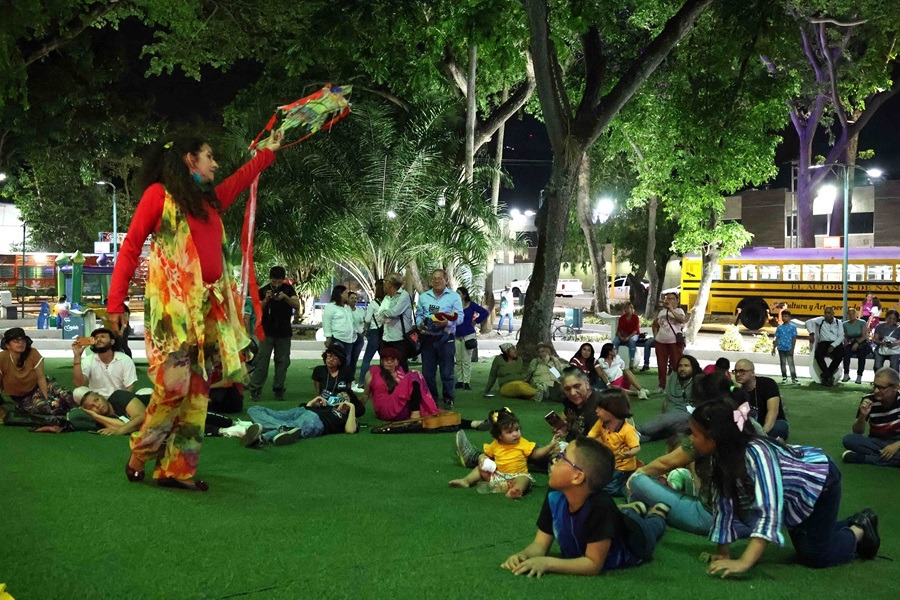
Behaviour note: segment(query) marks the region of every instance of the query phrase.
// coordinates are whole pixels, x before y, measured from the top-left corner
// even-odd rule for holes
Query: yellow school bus
[[[821,315],[827,306],[834,306],[836,315],[842,313],[843,249],[817,248],[789,249],[765,248],[747,248],[738,255],[720,259],[715,272],[706,314],[734,314],[741,308],[740,320],[745,327],[752,330],[760,329],[768,321],[769,309],[783,302],[794,316],[803,319]],[[848,299],[850,307],[860,307],[868,292],[878,297],[885,311],[896,303],[900,294],[900,247],[878,247],[874,248],[850,248],[848,268]],[[681,303],[690,308],[695,304],[701,279],[702,265],[700,256],[688,254],[682,261],[681,278]]]

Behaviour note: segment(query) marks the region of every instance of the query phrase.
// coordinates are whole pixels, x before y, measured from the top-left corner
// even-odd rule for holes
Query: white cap
[[[81,386],[73,389],[73,397],[76,403],[76,404],[80,405],[85,394],[91,391],[89,387],[85,386]]]

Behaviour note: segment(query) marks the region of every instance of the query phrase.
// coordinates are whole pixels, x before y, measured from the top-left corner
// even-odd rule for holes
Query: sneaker
[[[457,431],[455,444],[456,448],[456,454],[461,465],[468,468],[475,468],[478,464],[478,459],[479,453],[477,449],[469,440],[466,435],[464,430]]]
[[[456,382],[455,386],[453,387],[456,389],[462,389],[464,384],[461,382]]]
[[[247,447],[251,448],[260,446],[261,444],[263,428],[260,424],[252,423],[247,429],[245,434],[240,438],[239,442],[242,447]]]
[[[463,389],[468,390],[472,390],[472,388],[470,384],[468,383],[464,383],[463,385]]]
[[[795,385],[801,385],[801,382],[797,379],[793,379],[792,382]]]
[[[645,400],[649,398],[649,390],[645,389],[641,389],[638,393],[638,398],[642,400]]]
[[[476,490],[479,494],[506,493],[509,488],[509,483],[504,480],[499,480],[497,481],[480,481],[476,486]]]
[[[870,509],[864,509],[851,517],[847,520],[848,524],[856,526],[863,530],[863,535],[857,544],[856,552],[862,559],[874,559],[877,555],[880,545],[880,536],[878,532],[878,517],[874,510]]]
[[[842,383],[846,383],[846,382],[850,381],[850,377],[848,373],[844,373],[844,375],[842,379],[841,380]]]
[[[640,372],[645,372],[649,370],[650,369],[649,365],[644,365],[640,370]]]
[[[640,501],[637,501],[629,503],[623,504],[619,506],[619,509],[622,510],[630,509],[637,513],[641,518],[645,517],[648,511],[646,504]]]
[[[363,394],[365,390],[358,383],[354,382],[351,386],[351,391],[352,391],[356,394]]]
[[[781,382],[783,385],[788,383],[788,379],[787,377],[783,377],[781,381]]]
[[[286,431],[282,431],[275,436],[272,441],[274,445],[279,446],[289,445],[297,442],[302,439],[302,433],[300,428],[293,428]]]
[[[455,403],[453,399],[449,399],[449,400],[445,398],[444,400],[443,398],[443,404],[446,410],[453,410],[455,406]]]
[[[842,461],[846,463],[853,464],[861,464],[865,462],[860,454],[854,451],[850,450],[845,450],[842,455]]]
[[[661,502],[656,504],[648,510],[648,515],[655,515],[659,516],[663,518],[663,520],[667,520],[671,507],[667,504]]]
[[[862,377],[860,376],[858,376],[855,381],[856,386],[857,385],[861,385],[862,383]]]
[[[657,394],[665,393],[663,392],[665,391],[663,387],[658,387],[656,391]]]

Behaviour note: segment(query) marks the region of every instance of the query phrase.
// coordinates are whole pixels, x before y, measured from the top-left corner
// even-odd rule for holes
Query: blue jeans
[[[855,352],[852,348],[852,344],[846,344],[844,347],[843,370],[845,375],[849,375],[850,362],[853,357],[857,357],[857,376],[861,378],[865,370],[865,364],[869,349],[869,343],[859,343]]]
[[[636,350],[638,341],[638,333],[629,338],[627,343],[629,350],[629,356],[631,357],[631,361],[634,362],[637,360],[636,354]],[[618,336],[615,336],[612,342],[616,351],[622,343]],[[626,368],[630,367],[630,365],[626,365]],[[646,356],[646,350],[645,353]]]
[[[420,335],[421,349],[422,372],[432,396],[436,399],[442,396],[438,394],[436,379],[438,368],[440,370],[443,392],[442,398],[446,404],[455,402],[455,336],[446,334],[438,336]]]
[[[900,452],[896,453],[891,459],[885,459],[881,457],[880,453],[883,448],[888,445],[895,442],[900,441],[900,438],[889,439],[887,440],[874,438],[860,434],[849,434],[843,438],[843,445],[845,449],[853,451],[861,456],[861,461],[847,461],[877,466],[900,467]]]
[[[841,474],[836,465],[829,460],[829,471],[823,489],[815,503],[812,512],[800,525],[787,529],[798,556],[798,561],[807,566],[815,568],[824,568],[846,563],[853,559],[856,549],[856,539],[846,520],[837,521],[842,492]]]
[[[299,428],[303,439],[321,436],[324,434],[324,425],[317,415],[303,407],[299,407],[283,410],[277,410],[257,405],[248,408],[248,415],[253,422],[261,425],[264,430],[263,438],[268,442],[272,440],[282,427],[291,429]]]
[[[784,442],[788,440],[790,428],[787,420],[777,419],[771,430],[768,433],[768,437],[773,438],[780,437]]]
[[[358,380],[361,387],[364,385],[365,377],[371,365],[374,355],[379,349],[381,342],[380,335],[378,329],[370,329],[366,334],[366,344]]]
[[[351,349],[348,355],[348,361],[346,371],[351,374],[355,374],[358,360],[363,348],[364,342],[364,338],[362,335],[358,335],[356,341],[351,345]]]
[[[626,471],[614,470],[612,480],[602,490],[612,496],[620,496],[624,495],[624,487],[626,482],[634,471]]]
[[[644,356],[643,367],[649,367],[650,363],[650,359],[651,353],[653,349],[654,343],[654,336],[648,335],[645,340],[644,345]]]
[[[632,510],[623,510],[624,523],[627,533],[624,541],[629,550],[643,562],[650,560],[656,545],[663,535],[666,527],[666,520],[658,515],[649,515],[643,518]]]
[[[513,332],[513,314],[502,314],[501,312],[498,324],[498,332],[503,328],[504,319],[508,320],[508,328],[509,334]]]
[[[690,416],[686,411],[679,409],[669,408],[667,412],[659,414],[637,427],[641,443],[648,443],[656,440],[668,438],[672,435],[685,432],[689,430],[689,420]]]

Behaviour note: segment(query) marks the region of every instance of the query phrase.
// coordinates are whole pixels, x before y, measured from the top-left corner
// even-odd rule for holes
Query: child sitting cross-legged
[[[547,495],[537,522],[538,530],[532,543],[523,550],[509,557],[501,566],[517,575],[540,576],[546,573],[596,575],[602,571],[632,567],[650,560],[656,545],[664,533],[669,506],[657,504],[649,512],[643,503],[637,502],[617,507],[610,495],[602,490],[610,481],[614,471],[614,456],[610,450],[595,439],[581,437],[567,445],[565,450],[553,456],[549,472],[549,484],[552,489]],[[561,552],[561,558],[547,556],[555,539]]]
[[[632,416],[628,397],[619,389],[609,389],[601,392],[596,412],[598,419],[587,435],[591,438],[597,439],[613,452],[615,459],[615,471],[611,480],[604,490],[612,496],[622,495],[623,487],[630,476],[637,468],[637,461],[635,457],[640,451],[639,435],[635,427],[626,420]]]
[[[534,480],[528,472],[527,458],[540,459],[545,458],[558,449],[558,442],[555,436],[548,445],[536,449],[536,444],[522,437],[518,417],[505,407],[489,413],[489,420],[494,441],[483,446],[483,452],[478,458],[478,465],[465,478],[449,481],[451,487],[471,487],[477,483],[477,488],[480,493],[505,493],[508,498],[519,498],[529,491]]]

